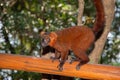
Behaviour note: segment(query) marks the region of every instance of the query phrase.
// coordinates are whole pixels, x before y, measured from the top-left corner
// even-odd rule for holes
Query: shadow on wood
[[[72,63],[74,64],[69,64],[67,61],[64,66],[64,70],[63,71],[59,71],[57,67],[57,66],[59,63],[59,61],[56,61],[52,62],[51,60],[47,59],[40,58],[29,56],[16,55],[8,54],[2,54],[1,52],[0,57],[0,68],[3,69],[10,69],[21,70],[33,72],[43,73],[50,74],[61,75],[63,76],[76,77],[90,79],[99,79],[116,80],[120,80],[120,68],[118,67],[104,65],[94,64],[87,64],[81,67],[81,69],[77,71],[75,68],[78,63],[76,62]]]

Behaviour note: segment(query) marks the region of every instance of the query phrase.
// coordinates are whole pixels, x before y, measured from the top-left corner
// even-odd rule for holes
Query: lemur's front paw
[[[62,71],[63,69],[63,67],[59,65],[57,67],[59,71]]]

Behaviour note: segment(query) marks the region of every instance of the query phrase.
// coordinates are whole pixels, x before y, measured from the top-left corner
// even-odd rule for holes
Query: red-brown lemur
[[[88,61],[89,63],[89,58],[87,54],[86,53],[86,52],[90,47],[93,43],[94,44],[97,38],[101,36],[100,35],[104,28],[105,20],[105,16],[104,9],[103,5],[102,0],[93,0],[94,4],[96,8],[96,18],[95,22],[93,26],[93,28],[91,28],[84,26],[75,26],[67,28],[53,32],[47,33],[49,32],[42,32],[40,33],[41,39],[42,39],[41,44],[43,47],[50,46],[54,48],[55,50],[55,57],[52,59],[59,59],[60,57],[60,64],[58,65],[58,69],[61,70],[63,70],[63,66],[68,56],[69,51],[72,50],[74,54],[77,58],[78,60],[79,58],[79,63],[76,67],[77,70],[79,70],[81,65],[83,65],[87,63]]]

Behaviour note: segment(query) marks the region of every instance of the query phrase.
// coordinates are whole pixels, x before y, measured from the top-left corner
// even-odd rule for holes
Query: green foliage
[[[3,79],[8,80],[22,80],[20,79],[27,80],[40,80],[41,78],[41,74],[30,72],[20,71],[12,70],[14,71],[10,70],[5,69],[1,70],[0,76],[0,80],[5,80]]]
[[[41,78],[41,74],[29,72],[19,71],[18,70],[15,74],[15,72],[11,74],[11,75],[14,80],[19,80],[23,78],[25,79],[23,80],[40,80]]]

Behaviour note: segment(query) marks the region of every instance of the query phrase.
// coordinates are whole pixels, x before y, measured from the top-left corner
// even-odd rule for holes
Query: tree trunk
[[[84,9],[84,0],[78,0],[79,3],[77,4],[79,5],[78,12],[78,17],[77,22],[78,20],[77,25],[80,26],[82,25],[82,20]]]
[[[105,27],[104,31],[100,39],[96,41],[98,42],[95,43],[95,48],[94,49],[90,55],[91,62],[89,63],[98,63],[100,59],[100,57],[102,53],[104,47],[107,37],[108,34],[110,30],[114,16],[115,6],[115,0],[103,0],[104,8],[105,12],[105,16],[106,20]]]

